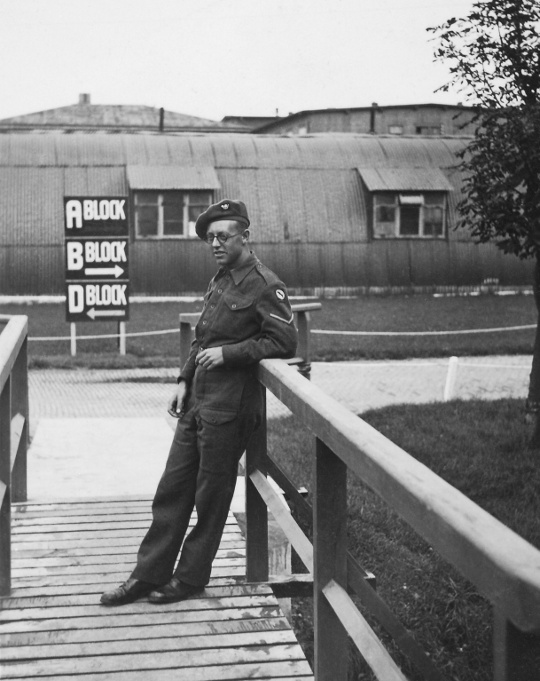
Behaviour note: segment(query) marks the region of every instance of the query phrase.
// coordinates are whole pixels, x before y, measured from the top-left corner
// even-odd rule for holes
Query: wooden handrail
[[[7,317],[0,314],[0,323],[7,322],[7,325],[0,329],[0,390],[2,390],[12,371],[20,351],[27,337],[28,331],[28,318],[25,316],[19,316]]]
[[[26,501],[27,479],[27,454],[29,427],[28,422],[28,395],[27,350],[28,318],[24,316],[8,317],[0,316],[0,323],[8,322],[0,332],[0,595],[9,594],[11,587],[11,502]]]
[[[540,552],[410,455],[315,386],[300,380],[296,373],[279,360],[264,360],[259,367],[260,381],[294,413],[301,415],[303,423],[318,437],[323,440],[348,467],[376,492],[445,558],[459,569],[486,597],[502,609],[519,629],[529,632],[540,632]]]
[[[305,380],[282,360],[264,360],[259,364],[258,377],[262,384],[299,418],[321,444],[321,465],[317,454],[317,469],[314,504],[314,562],[315,628],[322,627],[326,639],[330,629],[337,631],[328,610],[328,606],[354,640],[363,638],[366,632],[359,618],[350,616],[350,603],[343,598],[351,581],[343,578],[342,568],[348,561],[334,557],[343,554],[344,543],[334,539],[339,530],[346,490],[338,462],[378,493],[390,508],[401,516],[451,564],[457,568],[494,605],[497,643],[494,660],[496,681],[516,679],[532,681],[538,668],[534,660],[540,653],[540,552],[426,467],[321,390]],[[336,667],[316,632],[316,679],[346,679],[344,672]],[[248,490],[254,481],[262,489],[261,479],[273,465],[265,463],[265,445],[259,442],[248,454]],[[426,679],[443,679],[430,660],[418,657]],[[385,659],[377,654],[378,665],[385,670],[382,678],[400,678]],[[255,532],[247,507],[248,548],[248,575],[250,570],[249,531]],[[417,644],[408,640],[406,653],[418,654]],[[383,614],[399,634],[384,605]],[[260,461],[263,470],[258,473],[256,461]],[[326,544],[338,541],[329,551]],[[370,642],[363,654],[369,654]],[[336,649],[336,640],[329,647]],[[356,632],[350,630],[353,621]]]

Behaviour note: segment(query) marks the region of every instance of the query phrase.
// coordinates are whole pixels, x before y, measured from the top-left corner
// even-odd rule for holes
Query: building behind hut
[[[382,106],[374,103],[369,107],[333,108],[302,111],[290,114],[286,117],[276,118],[251,128],[253,132],[261,133],[305,135],[305,134],[337,132],[342,133],[358,133],[402,135],[439,136],[469,135],[474,133],[475,125],[474,121],[475,109],[467,106],[428,103],[424,104],[394,105]]]
[[[210,203],[228,197],[245,200],[252,220],[252,239],[256,253],[298,293],[316,290],[362,291],[370,288],[479,286],[483,283],[517,285],[530,283],[530,264],[503,254],[492,245],[474,245],[467,230],[456,230],[456,204],[460,197],[460,177],[455,169],[456,153],[467,142],[467,138],[339,134],[296,137],[239,133],[104,132],[31,130],[0,133],[0,294],[56,294],[64,292],[64,232],[63,203],[65,197],[126,197],[129,208],[131,294],[172,294],[202,292],[216,267],[210,249],[193,234],[196,215]]]
[[[95,131],[120,132],[192,132],[244,132],[249,130],[248,124],[239,117],[233,117],[229,120],[216,121],[155,107],[140,105],[113,105],[92,103],[90,93],[79,94],[77,103],[42,111],[6,118],[0,120],[0,133],[40,131],[60,131],[68,133],[75,131],[91,132]],[[273,119],[260,119],[267,122]]]

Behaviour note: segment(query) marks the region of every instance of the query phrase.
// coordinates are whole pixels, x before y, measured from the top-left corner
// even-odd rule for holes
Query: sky
[[[455,104],[462,100],[458,92],[434,92],[449,80],[448,67],[433,61],[433,41],[426,29],[451,17],[467,15],[474,0],[0,0],[0,119],[77,103],[80,93],[90,93],[92,104],[123,104],[146,105],[219,121],[226,115],[271,116],[311,109],[340,108],[429,102]]]

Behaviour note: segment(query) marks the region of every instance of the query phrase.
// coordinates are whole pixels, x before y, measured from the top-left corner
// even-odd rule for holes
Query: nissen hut
[[[64,198],[124,198],[129,229],[130,294],[176,294],[202,292],[216,267],[209,248],[194,235],[195,217],[211,203],[226,197],[245,200],[251,217],[253,250],[297,292],[333,290],[355,292],[376,288],[445,287],[530,284],[531,265],[499,252],[493,245],[474,245],[466,229],[456,230],[456,205],[460,197],[460,178],[455,169],[457,151],[463,148],[469,138],[371,135],[367,134],[324,134],[312,136],[284,136],[223,132],[218,133],[146,132],[137,133],[32,131],[0,134],[0,294],[62,294],[65,288]]]

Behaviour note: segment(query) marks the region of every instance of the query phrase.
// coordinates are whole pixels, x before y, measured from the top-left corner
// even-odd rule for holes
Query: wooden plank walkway
[[[270,588],[245,584],[245,543],[234,516],[230,515],[208,587],[201,595],[177,604],[155,605],[144,600],[120,607],[109,608],[99,605],[99,595],[105,590],[125,580],[133,567],[136,551],[150,521],[150,499],[131,498],[74,500],[13,505],[13,587],[11,597],[0,599],[0,678],[27,680],[53,678],[57,681],[76,679],[80,681],[221,681],[249,679],[312,681],[312,673],[300,647]]]

